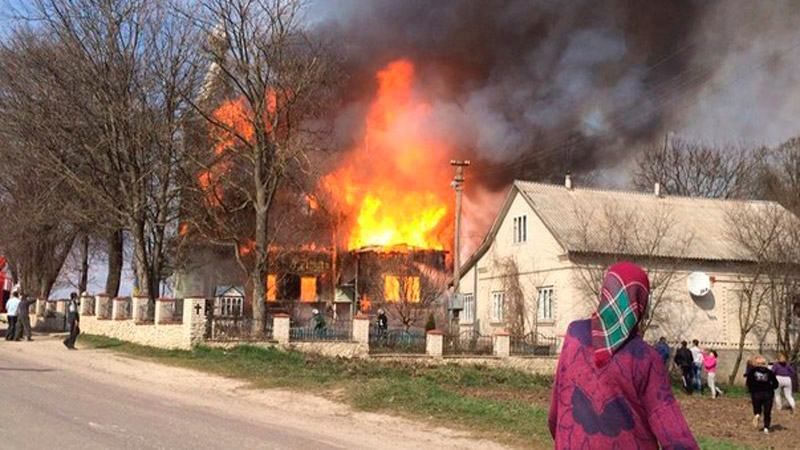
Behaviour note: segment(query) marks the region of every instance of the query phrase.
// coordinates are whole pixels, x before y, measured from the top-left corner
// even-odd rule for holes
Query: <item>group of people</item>
[[[716,384],[716,373],[718,358],[718,353],[714,350],[705,350],[699,347],[699,341],[695,338],[690,349],[686,341],[682,341],[674,356],[673,362],[680,371],[684,390],[690,395],[695,391],[703,394],[703,384],[702,375],[704,370],[706,374],[706,381],[712,398],[716,398],[724,393]],[[665,364],[669,364],[670,349],[663,336],[655,346]]]
[[[21,341],[24,335],[27,341],[32,341],[31,332],[31,327],[29,314],[30,306],[33,302],[30,297],[21,295],[19,287],[13,289],[13,291],[5,306],[7,315],[8,326],[5,337],[6,341]]]
[[[28,295],[22,295],[20,287],[15,287],[5,305],[8,324],[5,337],[6,341],[20,341],[24,338],[28,341],[32,341],[32,334],[30,318],[30,308],[34,301]],[[80,332],[79,321],[79,302],[77,293],[72,292],[67,307],[67,324],[69,332],[68,336],[62,342],[68,349],[75,350],[75,343]]]
[[[556,369],[548,421],[556,449],[587,448],[694,449],[699,448],[674,396],[669,374],[671,363],[679,367],[686,392],[703,391],[702,372],[706,373],[707,385],[713,398],[723,393],[716,385],[717,351],[703,350],[695,339],[691,348],[684,340],[673,356],[665,339],[661,338],[654,348],[644,342],[638,331],[640,321],[646,313],[649,296],[649,280],[646,273],[637,265],[625,262],[612,265],[605,274],[596,311],[589,319],[572,322],[568,327]],[[783,354],[771,366],[763,356],[757,355],[749,360],[745,376],[753,407],[753,425],[769,434],[773,402],[781,409],[783,396],[794,413],[795,402],[792,396],[792,380],[796,374]]]
[[[795,377],[795,370],[788,362],[785,354],[779,354],[778,359],[770,365],[765,357],[757,354],[748,360],[745,375],[747,388],[750,394],[753,411],[753,427],[762,428],[761,424],[763,420],[763,431],[769,434],[773,404],[779,409],[783,409],[782,398],[786,400],[790,410],[794,413],[796,406],[793,396],[793,388],[792,381]]]

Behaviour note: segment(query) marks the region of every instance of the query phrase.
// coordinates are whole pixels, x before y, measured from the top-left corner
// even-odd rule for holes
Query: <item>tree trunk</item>
[[[88,278],[89,262],[89,248],[90,240],[88,234],[84,234],[81,239],[81,245],[82,249],[81,258],[82,258],[81,263],[80,277],[78,285],[78,291],[82,293],[87,291]]]
[[[108,261],[108,272],[105,289],[105,293],[113,298],[118,296],[120,287],[124,256],[123,251],[123,234],[122,230],[116,230],[109,235],[107,243]]]
[[[265,285],[267,266],[268,251],[267,240],[267,209],[256,205],[256,230],[255,263],[251,275],[251,281],[253,285],[252,307],[253,315],[253,327],[252,334],[255,336],[261,336],[265,328],[266,319],[265,290]],[[264,197],[263,192],[258,192],[257,197]]]
[[[743,349],[744,349],[746,333],[742,332],[738,343],[736,360],[735,359],[732,371],[729,377],[728,384],[733,385],[736,379],[743,355]]]
[[[134,259],[133,263],[134,271],[138,288],[138,295],[147,296],[151,296],[150,287],[150,268],[148,262],[146,243],[145,227],[144,220],[139,221],[134,221],[131,228],[133,241],[134,253]]]

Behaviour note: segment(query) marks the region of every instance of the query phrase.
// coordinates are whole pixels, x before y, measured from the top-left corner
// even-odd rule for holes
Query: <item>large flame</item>
[[[396,60],[377,73],[379,88],[366,119],[365,133],[360,145],[351,151],[338,169],[324,178],[323,184],[337,201],[352,217],[354,223],[348,238],[348,248],[355,249],[367,246],[388,246],[405,244],[414,247],[443,250],[451,247],[453,213],[450,205],[452,194],[449,188],[450,174],[447,156],[449,152],[446,144],[425,134],[430,117],[430,106],[416,95],[413,89],[414,65],[406,60]]]

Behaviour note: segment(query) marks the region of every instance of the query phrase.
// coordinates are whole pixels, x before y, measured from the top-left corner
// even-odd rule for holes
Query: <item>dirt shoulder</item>
[[[75,373],[85,378],[87,383],[109,383],[130,390],[157,395],[167,401],[213,409],[252,420],[284,425],[296,429],[307,429],[326,434],[339,441],[352,442],[352,448],[383,448],[390,442],[392,448],[416,449],[423,448],[462,449],[468,448],[499,449],[507,447],[485,439],[477,439],[467,432],[427,424],[422,420],[412,420],[381,414],[355,411],[349,406],[313,395],[279,389],[252,389],[249,383],[216,375],[141,360],[117,354],[109,350],[83,348],[77,351],[66,351],[57,336],[39,338],[34,342],[8,343],[0,347],[0,354],[11,351],[15,358],[25,359]]]

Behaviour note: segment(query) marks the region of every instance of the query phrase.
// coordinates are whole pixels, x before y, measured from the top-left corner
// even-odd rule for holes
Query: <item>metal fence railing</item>
[[[214,341],[251,341],[272,340],[272,320],[267,320],[262,333],[255,333],[253,326],[253,319],[245,317],[209,317],[210,327],[208,339]]]
[[[339,321],[319,326],[312,324],[304,326],[290,327],[290,341],[304,342],[313,341],[352,341],[352,321]]]
[[[132,307],[130,298],[127,298],[122,301],[118,301],[120,310],[119,311],[119,318],[131,318]]]
[[[182,323],[183,315],[183,299],[171,299],[168,301],[161,301],[163,302],[164,320],[163,318],[164,323]]]
[[[374,354],[387,353],[415,353],[424,354],[426,351],[426,336],[424,331],[399,329],[389,330],[382,330],[375,328],[370,330],[369,341],[369,352]]]
[[[491,355],[493,352],[493,341],[492,336],[482,335],[477,330],[469,330],[454,334],[448,334],[444,336],[443,354],[450,355]]]
[[[510,341],[510,351],[512,355],[523,356],[546,356],[555,355],[558,350],[558,339],[555,337],[545,336],[540,333],[535,333],[531,332],[522,336],[511,336]]]

